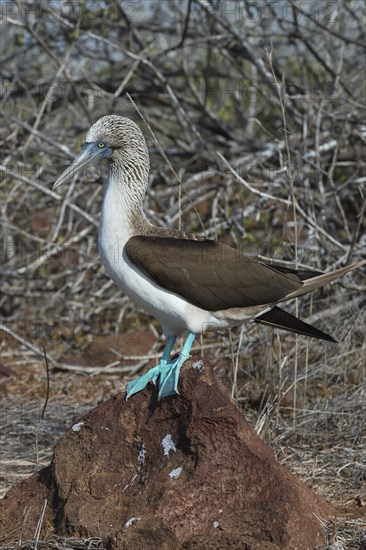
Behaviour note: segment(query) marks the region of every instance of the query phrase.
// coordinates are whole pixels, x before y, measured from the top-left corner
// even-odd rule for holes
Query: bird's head
[[[85,142],[79,154],[74,160],[72,164],[62,173],[56,181],[53,190],[63,183],[71,179],[86,166],[93,163],[98,163],[104,159],[108,159],[119,168],[128,172],[133,172],[148,173],[149,167],[149,159],[148,152],[144,136],[138,126],[130,119],[121,116],[113,115],[109,115],[101,118],[90,128],[87,134]]]

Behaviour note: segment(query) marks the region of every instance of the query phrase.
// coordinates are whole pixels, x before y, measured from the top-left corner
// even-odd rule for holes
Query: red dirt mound
[[[108,548],[134,550],[180,548],[184,550],[226,548],[237,548],[242,550],[313,549],[324,543],[324,537],[318,517],[326,518],[333,514],[331,508],[277,462],[272,451],[260,439],[243,418],[241,413],[215,378],[207,362],[192,360],[183,365],[180,383],[180,395],[158,401],[156,388],[152,385],[126,402],[124,392],[102,403],[71,427],[56,445],[51,465],[10,490],[0,505],[0,533],[13,537],[22,528],[23,538],[34,536],[42,505],[47,501],[41,536],[45,537],[51,533],[86,537],[102,536]]]

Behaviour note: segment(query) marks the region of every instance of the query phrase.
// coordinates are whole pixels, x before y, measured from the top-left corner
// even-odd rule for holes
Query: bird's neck
[[[138,234],[143,234],[145,227],[150,225],[143,211],[143,202],[148,185],[148,170],[144,167],[126,167],[117,162],[111,162],[110,165],[107,186],[103,203],[102,215],[104,223],[113,218],[115,222],[117,222],[121,232],[127,237]]]

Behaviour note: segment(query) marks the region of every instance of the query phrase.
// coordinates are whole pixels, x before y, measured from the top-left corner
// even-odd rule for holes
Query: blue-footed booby
[[[107,159],[109,163],[109,174],[102,207],[98,238],[101,260],[108,274],[119,288],[135,302],[160,322],[167,341],[159,364],[127,385],[127,398],[140,391],[150,382],[158,383],[160,399],[178,393],[179,370],[189,355],[195,335],[206,331],[232,327],[247,322],[256,322],[300,334],[334,342],[334,338],[279,308],[278,304],[310,292],[365,264],[366,259],[328,273],[295,270],[269,265],[215,240],[199,239],[178,230],[154,226],[148,221],[143,210],[143,202],[149,182],[149,154],[143,133],[133,121],[122,116],[110,115],[101,118],[90,128],[80,153],[54,184],[54,188],[69,180],[86,165]],[[172,349],[177,336],[189,332],[178,358],[170,360]]]

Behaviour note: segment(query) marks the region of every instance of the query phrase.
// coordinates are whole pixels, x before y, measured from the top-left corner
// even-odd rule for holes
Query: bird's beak
[[[102,148],[98,147],[98,142],[92,142],[90,143],[85,143],[82,148],[79,154],[75,159],[71,165],[59,176],[54,185],[52,189],[55,189],[63,183],[72,179],[73,179],[80,170],[88,164],[102,160],[103,158],[107,158],[111,156],[113,152],[112,149],[107,146]]]

